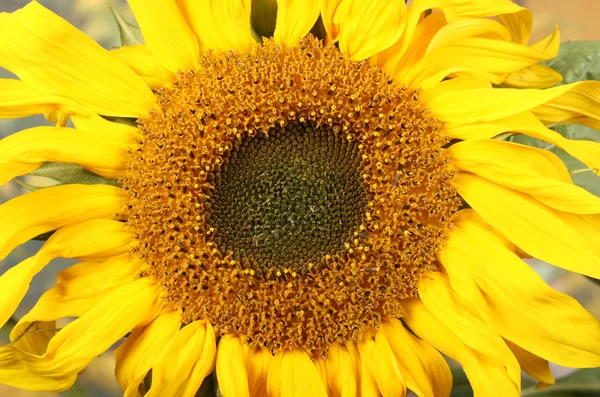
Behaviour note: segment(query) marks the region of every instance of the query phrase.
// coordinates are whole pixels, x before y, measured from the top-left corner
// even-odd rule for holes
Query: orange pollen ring
[[[161,109],[138,121],[144,138],[129,154],[128,168],[121,181],[131,198],[122,218],[137,231],[136,253],[149,264],[144,276],[159,278],[166,289],[165,299],[182,310],[184,323],[202,319],[210,321],[220,335],[231,332],[245,335],[249,344],[272,350],[302,348],[316,357],[324,354],[333,343],[357,339],[360,332],[379,326],[383,317],[401,318],[400,301],[415,297],[421,273],[442,270],[436,255],[451,224],[450,219],[460,206],[460,199],[450,182],[453,175],[443,147],[450,140],[443,132],[443,125],[432,117],[419,100],[419,92],[395,85],[383,71],[365,61],[357,62],[344,58],[334,45],[325,45],[313,38],[305,38],[298,46],[282,49],[269,40],[247,53],[206,54],[198,70],[180,73],[173,84],[155,92]]]

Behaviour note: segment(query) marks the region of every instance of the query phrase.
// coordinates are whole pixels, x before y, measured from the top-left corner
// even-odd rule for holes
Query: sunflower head
[[[450,182],[453,172],[442,148],[449,140],[441,125],[419,101],[419,91],[396,85],[379,67],[345,58],[336,47],[309,36],[292,48],[282,47],[267,39],[247,52],[210,53],[201,59],[199,70],[179,73],[172,85],[156,92],[161,109],[138,121],[143,137],[138,147],[131,150],[123,185],[132,198],[122,218],[138,232],[137,252],[150,266],[146,274],[162,280],[167,292],[166,299],[182,309],[184,322],[209,319],[219,334],[242,332],[251,346],[265,347],[272,351],[299,348],[323,357],[331,345],[342,340],[356,341],[360,332],[380,325],[382,317],[400,317],[400,300],[415,297],[421,272],[441,270],[436,255],[461,200]]]

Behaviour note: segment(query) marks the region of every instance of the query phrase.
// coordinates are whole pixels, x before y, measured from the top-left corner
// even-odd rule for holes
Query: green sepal
[[[137,24],[130,22],[124,17],[115,4],[113,0],[105,0],[117,24],[119,31],[121,46],[129,46],[141,44],[145,44],[141,30]]]
[[[100,116],[110,122],[122,124],[132,126],[138,128],[137,119],[135,118],[117,117],[107,116]]]
[[[277,0],[253,0],[251,4],[251,20],[252,34],[257,42],[262,42],[262,37],[272,37],[275,30],[277,14]]]
[[[57,181],[61,184],[103,184],[115,186],[120,186],[117,180],[105,178],[91,172],[80,165],[75,164],[52,162],[46,162],[36,170],[26,174],[32,176],[46,177]],[[37,189],[38,187],[33,187]]]

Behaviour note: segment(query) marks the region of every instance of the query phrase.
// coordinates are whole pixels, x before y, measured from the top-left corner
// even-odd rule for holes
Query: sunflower
[[[0,383],[31,390],[65,390],[93,359],[124,338],[116,351],[116,377],[126,396],[193,396],[213,370],[223,396],[405,396],[407,387],[419,396],[449,396],[453,376],[442,354],[460,362],[477,396],[518,396],[521,388],[521,368],[544,387],[554,383],[547,361],[578,368],[600,366],[600,324],[571,297],[551,289],[521,258],[531,256],[591,277],[600,278],[600,198],[575,185],[563,163],[551,152],[493,138],[508,132],[533,136],[560,147],[593,169],[600,169],[600,144],[570,140],[546,127],[554,123],[577,123],[600,128],[600,83],[588,81],[556,86],[562,76],[538,62],[557,56],[559,31],[529,46],[532,13],[508,0],[415,0],[408,7],[400,0],[211,1],[129,0],[146,43],[107,51],[36,1],[13,13],[0,13],[0,64],[19,78],[0,80],[0,117],[9,118],[43,114],[57,126],[32,128],[0,140],[0,177],[2,184],[51,162],[81,165],[96,179],[44,188],[15,198],[0,206],[0,257],[40,234],[53,232],[37,254],[5,272],[0,279],[0,324],[5,324],[20,303],[33,276],[57,256],[82,260],[67,269],[11,331],[11,344],[0,347]],[[77,318],[59,330],[55,319]],[[273,14],[273,23],[259,16]]]

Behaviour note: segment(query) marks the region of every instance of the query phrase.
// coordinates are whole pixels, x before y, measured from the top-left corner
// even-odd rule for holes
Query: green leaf
[[[558,380],[556,384],[542,391],[536,391],[533,387],[522,389],[521,397],[595,397],[600,395],[600,368],[593,368],[591,369],[582,369],[562,379]]]
[[[108,6],[117,24],[119,31],[120,36],[121,46],[130,46],[144,43],[143,36],[141,30],[137,24],[130,22],[124,17],[115,4],[113,0],[106,0]]]
[[[27,175],[46,177],[53,179],[61,183],[68,184],[106,184],[115,186],[119,186],[118,181],[102,177],[91,172],[78,164],[74,164],[51,162],[47,162],[37,169]]]
[[[600,41],[570,41],[561,44],[560,51],[557,57],[542,63],[558,71],[563,77],[563,84],[566,84],[583,80],[600,80]]]

